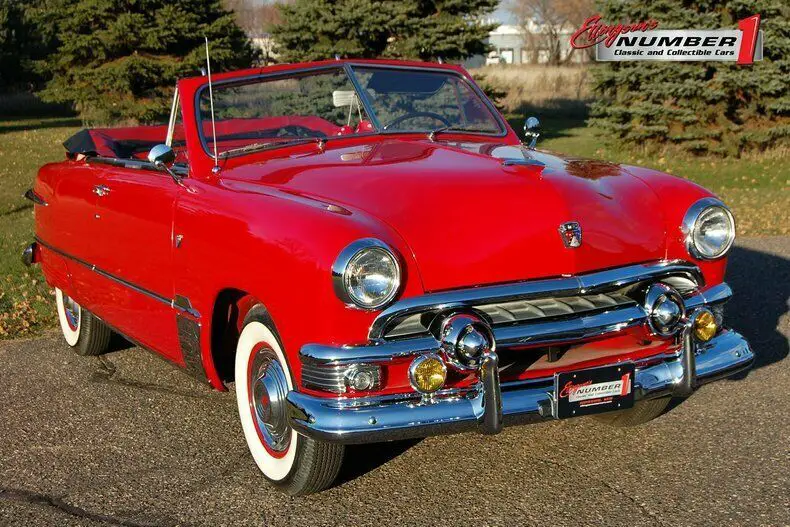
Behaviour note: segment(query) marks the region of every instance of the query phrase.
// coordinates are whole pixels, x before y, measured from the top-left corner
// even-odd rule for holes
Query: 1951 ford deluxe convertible
[[[338,60],[261,68],[179,81],[168,126],[83,130],[66,142],[67,160],[42,167],[28,197],[35,202],[36,234],[23,256],[27,264],[39,263],[55,294],[65,341],[83,356],[103,353],[113,332],[180,365],[220,391],[233,382],[243,431],[253,458],[269,482],[294,495],[328,488],[338,473],[346,445],[474,430],[493,435],[507,425],[593,414],[614,425],[639,425],[661,414],[671,397],[687,397],[700,385],[749,368],[754,356],[745,338],[723,325],[724,307],[732,292],[724,280],[726,257],[736,235],[731,211],[708,191],[685,180],[647,169],[561,156],[535,149],[536,119],[527,120],[525,146],[462,67],[450,65],[386,61]]]

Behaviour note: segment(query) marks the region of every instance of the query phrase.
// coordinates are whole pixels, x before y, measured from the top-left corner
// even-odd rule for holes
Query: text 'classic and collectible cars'
[[[686,397],[702,384],[749,368],[754,356],[743,336],[723,326],[724,304],[732,294],[724,279],[726,257],[736,234],[730,210],[708,191],[687,181],[648,169],[555,155],[534,149],[537,121],[528,119],[526,147],[464,70],[458,66],[392,61],[337,60],[267,67],[179,81],[168,126],[84,130],[66,141],[67,160],[42,167],[28,197],[35,202],[36,235],[23,256],[27,264],[40,263],[48,283],[54,287],[64,339],[81,355],[103,353],[113,331],[177,363],[220,390],[234,382],[242,428],[254,460],[268,480],[293,495],[318,491],[331,485],[343,460],[344,445],[474,430],[493,435],[509,424],[594,414],[615,425],[637,424],[659,416],[672,396]]]

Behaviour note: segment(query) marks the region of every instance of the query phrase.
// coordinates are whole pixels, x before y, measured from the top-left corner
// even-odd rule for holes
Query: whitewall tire
[[[99,319],[86,310],[61,290],[56,288],[56,300],[58,316],[62,332],[65,340],[79,355],[89,356],[100,355],[108,350],[113,331]]]
[[[286,397],[288,392],[294,389],[293,377],[272,321],[263,306],[256,306],[247,316],[237,344],[235,363],[235,387],[239,414],[245,438],[255,463],[266,478],[274,485],[291,495],[302,495],[320,491],[330,486],[336,477],[342,463],[344,446],[317,441],[300,435],[289,426]]]

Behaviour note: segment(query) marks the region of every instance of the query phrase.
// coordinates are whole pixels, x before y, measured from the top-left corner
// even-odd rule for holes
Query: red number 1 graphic
[[[752,64],[753,62],[761,16],[758,14],[738,21],[738,25],[739,29],[742,33],[742,38],[738,57],[737,64]]]

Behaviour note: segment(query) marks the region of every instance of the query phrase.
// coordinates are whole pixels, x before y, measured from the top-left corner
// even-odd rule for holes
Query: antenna
[[[216,133],[213,99],[213,90],[212,86],[211,73],[209,49],[209,41],[206,35],[205,39],[207,70],[210,104],[212,131],[212,135],[214,154],[214,168],[211,170],[215,173],[219,172],[218,155],[218,151]]]

